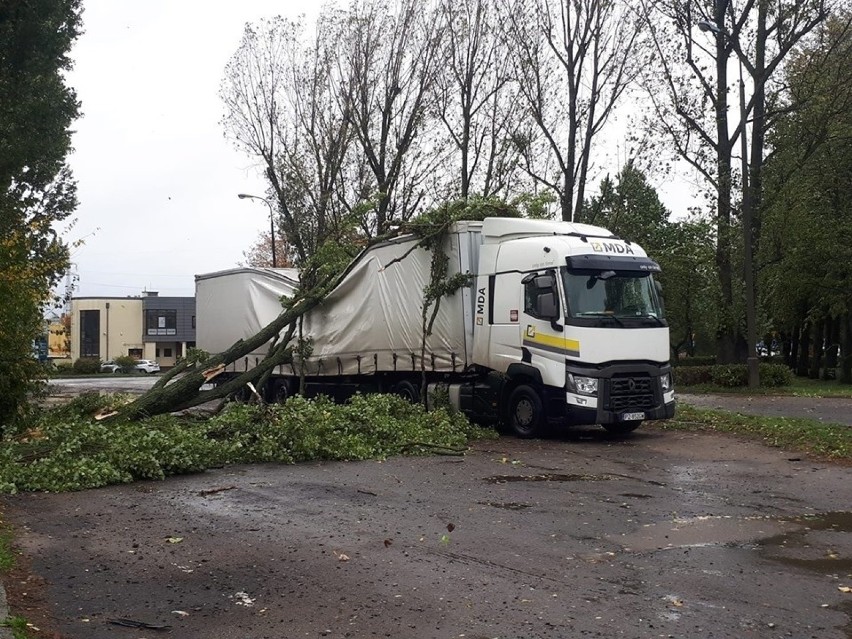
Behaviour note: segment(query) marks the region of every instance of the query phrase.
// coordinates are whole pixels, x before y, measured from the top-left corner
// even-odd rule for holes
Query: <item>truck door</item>
[[[571,355],[571,342],[565,339],[564,330],[564,313],[560,299],[557,273],[553,269],[542,272],[529,273],[521,280],[523,300],[523,313],[520,324],[523,360],[530,364],[540,372],[544,385],[564,388],[565,364],[566,355]]]

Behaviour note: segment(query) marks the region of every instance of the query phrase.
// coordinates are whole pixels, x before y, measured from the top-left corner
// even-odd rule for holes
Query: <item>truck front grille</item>
[[[616,377],[609,380],[609,391],[605,409],[615,412],[652,409],[656,404],[655,396],[651,377]]]

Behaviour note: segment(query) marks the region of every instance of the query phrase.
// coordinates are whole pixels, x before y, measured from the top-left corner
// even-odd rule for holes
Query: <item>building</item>
[[[195,346],[195,297],[160,297],[157,292],[145,292],[140,297],[89,297],[71,298],[70,332],[71,356],[73,360],[83,357],[96,358],[105,361],[120,356],[129,356],[139,359],[148,359],[156,361],[165,367],[173,366],[179,357],[184,356],[188,348]]]
[[[187,348],[195,347],[196,320],[195,297],[161,297],[155,292],[148,292],[142,299],[144,319],[144,331],[142,337],[144,352],[142,359],[151,359],[166,367],[175,365],[177,359],[186,355]]]

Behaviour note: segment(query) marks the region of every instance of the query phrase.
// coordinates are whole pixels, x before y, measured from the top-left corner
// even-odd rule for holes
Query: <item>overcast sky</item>
[[[145,289],[166,296],[194,295],[194,275],[234,267],[269,223],[269,210],[262,201],[237,199],[237,193],[265,194],[265,186],[251,159],[232,148],[219,123],[224,110],[217,93],[226,63],[238,46],[245,23],[276,15],[316,14],[316,3],[302,0],[242,0],[220,4],[199,0],[149,0],[145,2],[121,2],[114,0],[84,0],[84,32],[71,52],[76,65],[67,79],[81,100],[83,117],[76,122],[70,163],[80,186],[76,225],[66,234],[67,241],[85,240],[72,254],[73,270],[79,277],[74,296],[137,296]],[[663,191],[663,198],[672,209],[671,198]]]
[[[73,252],[72,261],[79,280],[75,296],[137,296],[143,289],[159,291],[161,295],[194,295],[194,274],[232,268],[269,223],[269,210],[263,202],[236,198],[242,192],[264,195],[265,187],[250,159],[232,148],[219,123],[223,109],[217,93],[226,63],[237,48],[245,22],[280,14],[291,16],[313,11],[313,3],[283,0],[243,0],[219,4],[200,0],[128,2],[85,0],[83,18],[85,31],[71,52],[76,65],[68,78],[82,103],[83,117],[76,122],[70,162],[78,183],[80,204],[76,212],[77,224],[65,235],[68,241],[84,238],[85,244]]]

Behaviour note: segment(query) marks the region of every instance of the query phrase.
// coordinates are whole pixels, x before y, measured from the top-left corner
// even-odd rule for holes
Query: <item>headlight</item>
[[[660,377],[661,388],[664,393],[671,391],[673,386],[672,381],[671,373],[666,373]]]
[[[598,379],[596,378],[577,376],[570,373],[568,375],[568,382],[569,390],[579,394],[591,396],[596,396],[598,389]]]

